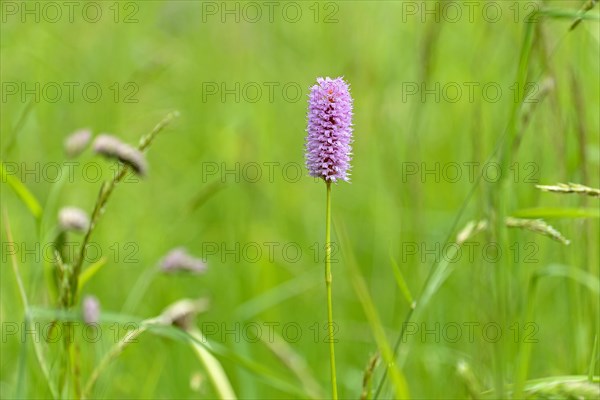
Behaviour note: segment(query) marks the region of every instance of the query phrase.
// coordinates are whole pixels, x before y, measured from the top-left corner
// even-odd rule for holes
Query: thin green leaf
[[[322,275],[320,271],[316,271],[309,272],[287,281],[269,290],[264,293],[249,300],[239,306],[236,312],[237,318],[243,320],[248,320],[255,316],[261,312],[290,298],[298,295],[309,290],[317,285],[320,281],[319,279]]]
[[[593,347],[590,358],[590,362],[588,372],[588,380],[589,382],[593,382],[595,368],[598,357],[598,350],[599,346],[598,345],[599,343],[598,328],[595,335]]]
[[[596,13],[588,13],[582,14],[581,11],[578,11],[566,9],[546,8],[539,11],[539,15],[548,17],[556,19],[574,19],[585,20],[600,21],[600,15]]]
[[[412,306],[414,302],[414,299],[410,291],[402,273],[394,258],[390,254],[390,260],[394,274],[395,278],[399,288],[403,294],[409,305]]]
[[[173,327],[158,326],[156,325],[151,327],[153,331],[156,329],[164,333],[168,332],[168,336],[182,340],[191,340],[205,347],[212,353],[228,359],[240,365],[250,371],[254,373],[257,379],[266,383],[272,387],[299,398],[306,398],[307,395],[305,391],[289,383],[273,371],[263,365],[258,363],[251,359],[241,356],[235,352],[220,344],[215,342],[201,342],[196,338],[184,331]]]
[[[600,280],[596,277],[583,270],[576,268],[558,264],[551,264],[537,271],[530,282],[527,296],[525,317],[524,321],[530,321],[533,317],[534,313],[536,289],[540,278],[545,277],[562,277],[571,279],[590,290],[592,297],[597,298],[600,294]],[[513,386],[513,390],[516,398],[522,398],[527,389],[526,379],[529,368],[531,353],[531,343],[527,341],[522,343],[520,351],[518,368],[515,375],[515,382]]]
[[[394,359],[394,354],[385,334],[385,330],[379,316],[362,274],[360,272],[352,250],[348,243],[350,243],[344,229],[338,224],[336,224],[337,230],[340,234],[342,252],[345,257],[354,289],[357,296],[360,302],[380,352],[384,360],[388,367],[395,391],[395,398],[402,399],[410,399],[410,393],[406,379],[401,369]]]
[[[596,208],[562,208],[540,207],[538,208],[530,208],[517,210],[511,214],[515,217],[524,218],[541,218],[550,219],[557,218],[555,219],[564,218],[600,218],[600,211]]]
[[[222,182],[218,181],[214,181],[202,187],[202,188],[196,196],[191,202],[189,207],[190,211],[195,211],[203,205],[211,198],[226,187]]]
[[[219,362],[204,346],[200,346],[197,342],[206,340],[203,334],[196,328],[194,328],[189,331],[190,336],[194,337],[197,340],[189,342],[194,350],[198,358],[204,366],[207,373],[221,399],[236,399],[237,397],[228,378],[222,366]]]
[[[304,357],[295,350],[285,339],[275,332],[270,338],[263,334],[260,338],[263,343],[282,363],[286,367],[297,377],[306,391],[308,397],[315,399],[321,399],[326,397],[323,390],[309,368]]]
[[[598,277],[578,268],[568,266],[559,264],[551,264],[537,271],[536,276],[537,278],[546,277],[563,277],[568,278],[578,283],[589,290],[596,299],[600,293],[600,280]]]
[[[38,201],[35,197],[20,180],[8,174],[2,161],[0,161],[0,180],[8,184],[28,209],[35,219],[39,220],[42,214],[42,208]]]
[[[81,290],[86,283],[105,265],[107,261],[106,257],[102,257],[97,261],[89,266],[80,274],[79,278],[78,289]]]

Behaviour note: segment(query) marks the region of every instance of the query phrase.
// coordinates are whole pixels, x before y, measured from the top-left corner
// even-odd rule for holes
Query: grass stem
[[[325,279],[327,291],[328,326],[328,333],[330,356],[331,371],[332,397],[334,400],[338,400],[337,385],[337,379],[335,361],[335,348],[333,317],[332,296],[332,284],[331,261],[331,182],[326,182],[327,193],[326,198],[326,233],[325,256]]]

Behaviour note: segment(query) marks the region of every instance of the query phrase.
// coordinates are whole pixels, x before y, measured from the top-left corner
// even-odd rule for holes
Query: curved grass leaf
[[[229,380],[222,366],[219,362],[205,347],[198,344],[197,341],[207,341],[205,337],[197,328],[194,328],[189,331],[190,336],[194,337],[196,341],[191,341],[190,344],[194,350],[198,358],[204,366],[207,373],[221,399],[235,399],[237,398]]]
[[[86,283],[105,265],[107,260],[106,257],[101,257],[99,260],[89,266],[84,270],[82,272],[79,277],[78,288],[80,291]]]
[[[600,294],[600,279],[597,277],[583,270],[577,268],[559,264],[551,264],[541,269],[536,272],[536,278],[546,277],[563,277],[571,279],[589,290],[596,299]]]
[[[286,367],[298,378],[302,385],[306,390],[308,397],[315,399],[321,399],[326,397],[322,388],[314,377],[305,360],[285,339],[275,332],[273,332],[273,336],[269,338],[262,336],[260,338],[263,343],[282,363]]]
[[[396,281],[398,285],[399,289],[400,289],[409,305],[412,307],[414,302],[414,299],[412,295],[400,268],[397,264],[394,258],[390,254],[390,260]]]
[[[297,398],[306,398],[307,394],[304,390],[288,382],[277,373],[254,360],[241,356],[219,343],[206,340],[200,340],[181,329],[170,325],[166,325],[157,318],[143,320],[137,317],[103,311],[100,316],[100,322],[114,322],[126,324],[135,324],[138,328],[129,332],[128,336],[114,346],[113,350],[109,352],[107,361],[111,361],[119,355],[123,348],[123,344],[131,340],[133,336],[147,332],[179,341],[196,344],[202,346],[213,355],[222,357],[236,363],[255,375],[256,379],[272,387]],[[50,321],[56,320],[61,321],[81,321],[81,316],[79,312],[73,310],[53,309],[41,307],[30,307],[32,317]],[[91,387],[88,381],[85,392],[89,394]],[[106,361],[102,369],[107,365]]]
[[[35,219],[39,221],[42,214],[42,208],[36,198],[21,181],[14,177],[8,174],[5,167],[3,162],[0,160],[0,179],[3,183],[7,183],[13,190],[18,197],[23,203],[27,208]]]

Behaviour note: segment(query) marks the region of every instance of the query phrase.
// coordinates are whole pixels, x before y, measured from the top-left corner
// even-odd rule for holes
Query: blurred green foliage
[[[92,23],[94,10],[79,3],[71,18],[63,2],[56,2],[63,15],[56,21],[44,2],[3,2],[0,45],[2,92],[0,127],[1,159],[42,204],[44,215],[38,225],[9,185],[2,181],[2,209],[9,217],[30,304],[52,309],[39,250],[49,242],[59,207],[71,204],[91,211],[102,180],[109,179],[115,167],[87,151],[59,185],[52,163],[64,163],[63,140],[75,130],[87,126],[96,134],[108,131],[133,145],[172,109],[182,116],[160,135],[147,153],[150,169],[148,179],[119,185],[91,239],[108,261],[83,290],[99,297],[104,311],[119,313],[137,281],[173,247],[185,246],[192,254],[206,257],[210,270],[203,276],[156,276],[131,315],[150,318],[181,297],[210,297],[211,308],[198,318],[199,329],[217,329],[209,338],[238,354],[261,363],[303,388],[263,342],[250,340],[258,323],[264,340],[271,324],[279,335],[294,337],[282,327],[294,323],[302,329],[297,341],[287,340],[291,350],[304,359],[325,393],[329,393],[323,258],[325,187],[302,171],[306,116],[306,95],[318,76],[345,76],[355,100],[355,135],[352,183],[333,186],[334,243],[342,225],[391,344],[396,338],[409,307],[394,277],[393,258],[416,299],[449,233],[452,239],[468,221],[493,217],[492,200],[502,195],[508,216],[518,210],[539,207],[598,208],[597,199],[540,192],[534,185],[573,182],[599,187],[600,69],[598,20],[586,20],[569,32],[573,18],[537,17],[526,81],[536,102],[523,105],[529,121],[519,129],[520,144],[511,151],[507,186],[493,185],[494,168],[487,179],[476,180],[504,137],[510,112],[523,89],[514,86],[528,13],[540,6],[575,13],[584,1],[492,2],[501,14],[479,2],[471,13],[464,2],[453,3],[462,14],[433,2],[372,1],[269,3],[179,1],[99,2],[100,18]],[[599,274],[598,219],[557,218],[547,220],[571,241],[569,247],[528,231],[508,230],[508,248],[492,263],[482,251],[490,234],[473,237],[473,258],[465,251],[454,265],[454,271],[419,317],[400,349],[409,349],[404,370],[413,398],[466,398],[467,387],[455,369],[465,359],[484,388],[494,387],[495,343],[482,333],[483,325],[503,320],[497,315],[495,269],[504,267],[509,289],[506,324],[501,327],[506,381],[513,382],[525,336],[532,334],[530,377],[587,374],[598,321],[598,293],[560,275],[539,279],[535,299],[526,296],[532,274],[555,264],[587,273],[583,279],[596,285]],[[216,395],[205,379],[198,390],[190,382],[203,368],[183,342],[145,334],[119,357],[95,388],[95,397],[192,398]],[[349,277],[346,254],[339,252],[333,268],[338,370],[341,397],[357,398],[361,392],[363,370],[377,346]],[[1,398],[50,396],[30,345],[4,327],[21,323],[24,319],[3,225],[0,318],[3,328],[0,388]],[[232,360],[221,360],[240,398],[277,398],[291,395],[266,384]],[[114,341],[113,322],[105,322],[99,343],[80,343],[84,377]],[[535,303],[532,319],[524,319],[528,303]],[[101,180],[92,182],[97,169],[86,165],[101,166]],[[462,336],[453,342],[455,325],[460,327]],[[97,103],[92,101],[97,87],[103,91]],[[373,377],[377,383],[383,370],[379,365]],[[449,232],[462,206],[457,228]],[[477,323],[470,338],[468,324]]]

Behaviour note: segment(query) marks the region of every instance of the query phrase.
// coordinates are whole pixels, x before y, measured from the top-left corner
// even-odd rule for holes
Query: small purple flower
[[[160,264],[160,269],[164,272],[172,272],[185,271],[195,273],[197,274],[205,272],[206,268],[206,264],[200,259],[194,257],[187,253],[186,248],[180,247],[172,250],[164,257]]]
[[[351,155],[352,131],[352,98],[349,91],[349,85],[340,77],[335,79],[327,78],[317,78],[317,84],[312,87],[309,102],[306,147],[306,163],[310,176],[322,178],[327,182],[340,180],[349,181],[349,174]]]
[[[82,307],[83,319],[85,323],[89,325],[96,324],[99,322],[100,310],[100,304],[98,300],[95,296],[91,295],[87,295],[83,300]]]

